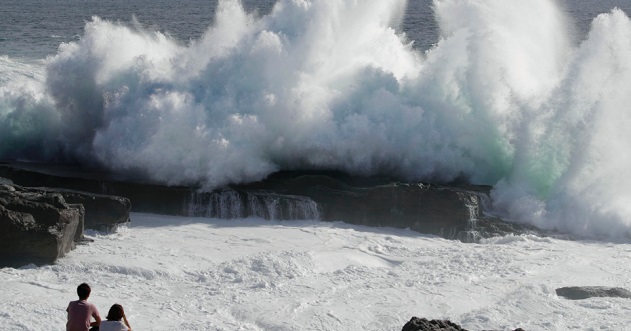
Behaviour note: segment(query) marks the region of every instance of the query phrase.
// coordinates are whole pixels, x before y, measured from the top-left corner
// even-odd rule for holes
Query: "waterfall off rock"
[[[264,180],[242,185],[232,185],[213,190],[205,190],[193,187],[175,187],[130,181],[122,181],[103,172],[55,167],[43,164],[6,163],[0,165],[0,176],[8,178],[19,185],[59,187],[96,193],[123,196],[131,200],[132,211],[174,215],[227,219],[255,217],[271,220],[307,220],[338,221],[369,226],[407,228],[421,233],[438,235],[450,239],[456,239],[466,242],[474,242],[486,237],[516,233],[542,233],[532,226],[509,223],[487,214],[490,188],[486,186],[464,185],[439,185],[427,183],[401,182],[385,177],[356,177],[337,172],[297,171],[275,173]]]

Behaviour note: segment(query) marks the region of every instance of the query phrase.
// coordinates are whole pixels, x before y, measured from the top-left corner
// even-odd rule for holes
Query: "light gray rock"
[[[616,287],[594,286],[577,286],[573,287],[564,287],[556,289],[556,295],[572,300],[580,300],[595,297],[610,297],[627,298],[631,298],[631,291],[623,288]]]

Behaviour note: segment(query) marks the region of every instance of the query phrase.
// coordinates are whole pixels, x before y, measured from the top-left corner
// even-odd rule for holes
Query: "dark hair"
[[[122,306],[119,304],[115,304],[111,306],[111,307],[106,318],[111,321],[120,321],[124,315],[124,311]]]
[[[81,283],[77,288],[77,293],[80,299],[83,300],[87,299],[89,296],[91,292],[91,290],[90,286],[86,283]]]

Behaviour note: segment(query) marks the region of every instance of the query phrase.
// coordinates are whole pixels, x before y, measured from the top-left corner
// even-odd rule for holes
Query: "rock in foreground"
[[[402,331],[468,331],[459,325],[448,320],[428,320],[424,318],[412,317],[412,319],[406,323],[402,329]],[[525,331],[524,329],[518,328],[513,331]]]
[[[428,320],[424,318],[412,317],[412,319],[406,323],[402,329],[402,331],[467,331],[458,325],[448,320]]]
[[[94,195],[78,192],[66,191],[43,188],[26,188],[12,184],[4,179],[0,184],[0,267],[9,266],[19,266],[31,263],[40,264],[48,264],[63,256],[75,247],[76,243],[83,240],[83,231],[86,224],[88,228],[97,228],[101,225],[106,226],[111,229],[118,224],[129,220],[130,201],[124,198]],[[111,211],[105,212],[106,208]]]
[[[85,210],[85,228],[90,229],[107,232],[112,232],[120,224],[129,222],[129,216],[131,209],[131,203],[129,199],[124,197],[109,195],[95,194],[63,189],[39,188],[31,188],[30,190],[44,194],[58,194],[62,195],[65,201],[70,204],[79,204],[83,206]]]
[[[3,183],[0,187],[0,266],[16,266],[31,263],[51,263],[71,250],[75,248],[75,242],[82,237],[84,222],[84,208],[80,205],[74,205],[66,203],[60,194],[40,194],[21,190]]]

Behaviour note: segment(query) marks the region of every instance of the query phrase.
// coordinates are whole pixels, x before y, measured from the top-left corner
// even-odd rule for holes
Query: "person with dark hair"
[[[91,289],[89,285],[84,282],[77,287],[77,292],[79,300],[70,302],[66,310],[68,314],[66,328],[67,331],[86,331],[91,330],[90,327],[96,327],[92,330],[97,330],[101,322],[101,318],[95,305],[91,303],[87,302],[87,300],[91,293]],[[95,321],[91,322],[91,318],[95,318]]]
[[[108,313],[106,321],[101,322],[99,331],[131,331],[130,325],[126,317],[123,307],[119,304],[113,304]],[[123,322],[120,322],[122,318]]]

